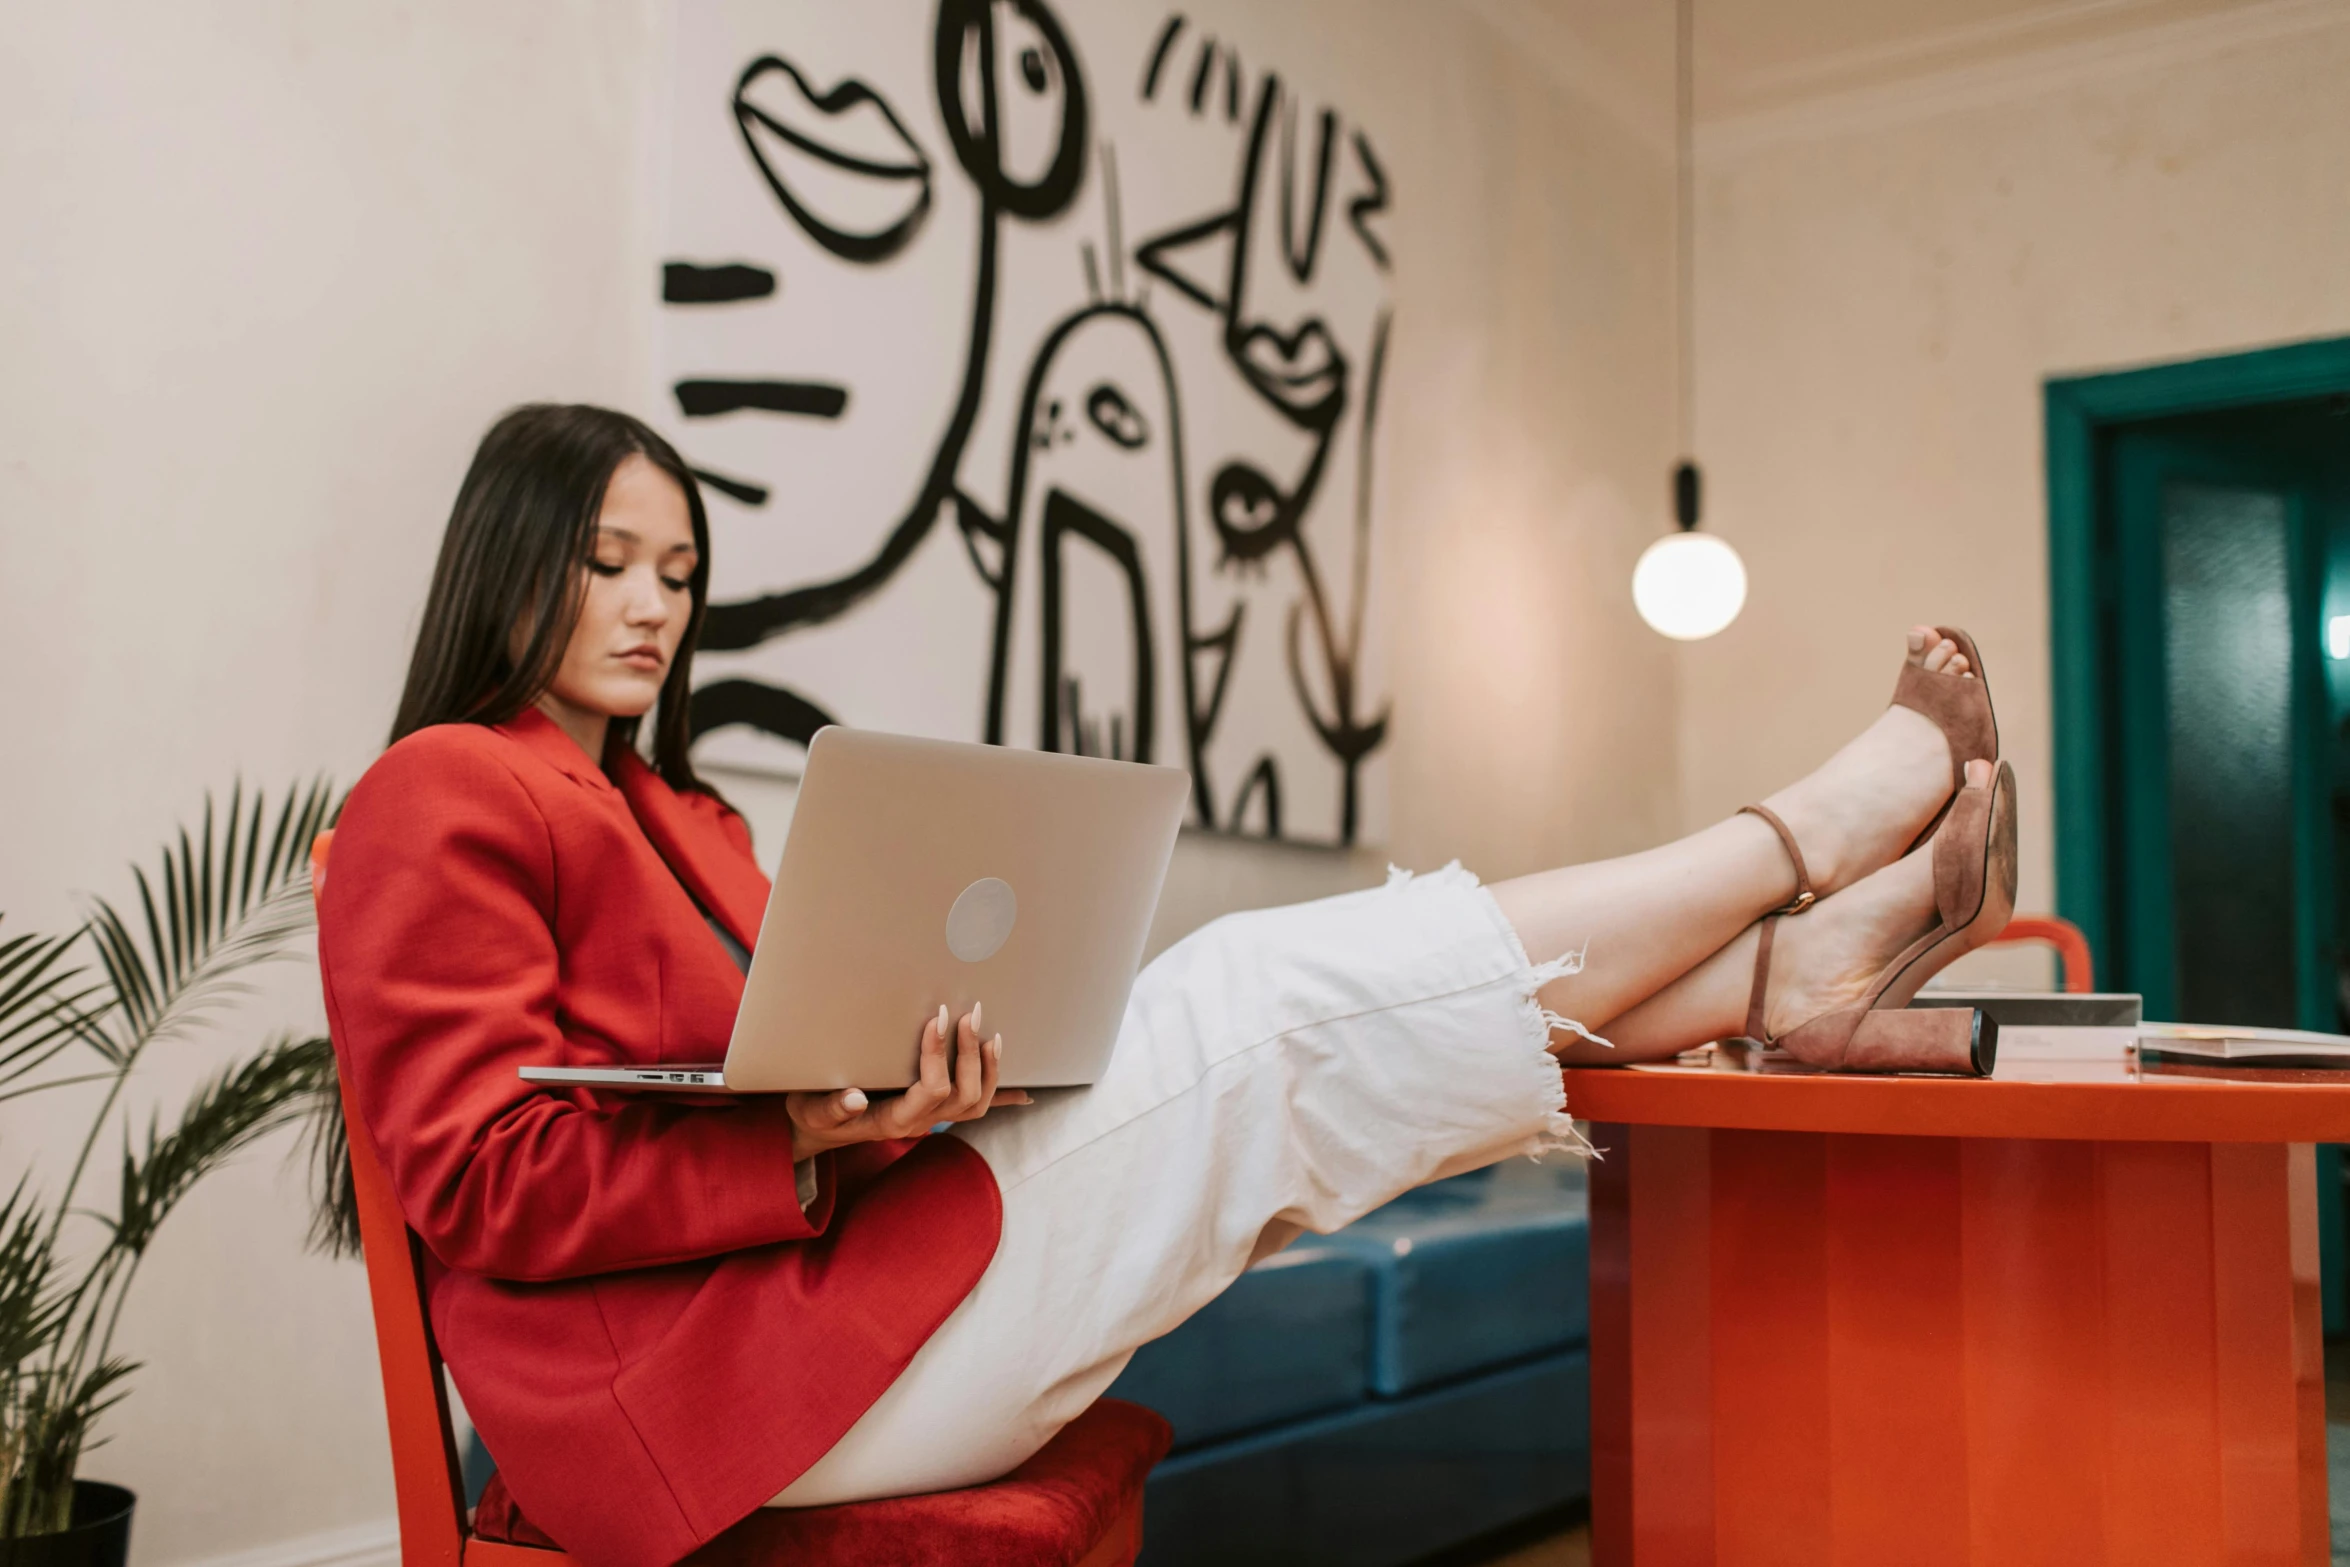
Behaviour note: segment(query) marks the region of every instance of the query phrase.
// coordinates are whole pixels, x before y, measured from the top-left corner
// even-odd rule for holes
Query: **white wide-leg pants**
[[[991,1165],[1003,1194],[1001,1245],[981,1280],[886,1392],[835,1447],[769,1505],[811,1506],[962,1487],[1012,1470],[1101,1394],[1140,1345],[1170,1330],[1232,1283],[1254,1258],[1306,1230],[1330,1232],[1426,1181],[1574,1140],[1536,989],[1579,965],[1579,955],[1535,967],[1489,893],[1457,866],[1420,878],[1395,875],[1384,889],[1220,919],[1163,954],[1138,977],[1107,1074],[1092,1088],[1056,1090],[956,1129]]]

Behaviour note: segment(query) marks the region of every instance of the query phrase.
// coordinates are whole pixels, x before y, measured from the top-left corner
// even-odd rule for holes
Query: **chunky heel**
[[[1856,1006],[1812,1020],[1776,1041],[1776,1047],[1806,1064],[1828,1070],[1889,1073],[1925,1072],[1988,1076],[1995,1067],[1998,1024],[1980,1009],[1945,1008],[1874,1010]]]
[[[2016,787],[2012,768],[2003,761],[1986,788],[1962,787],[1932,845],[1938,924],[1881,971],[1861,1002],[1811,1019],[1777,1039],[1767,1032],[1766,1005],[1776,914],[1763,920],[1745,1036],[1763,1046],[1777,1046],[1807,1064],[1831,1070],[1989,1075],[1996,1063],[1997,1027],[1980,1009],[1935,1008],[1904,1010],[1928,979],[1962,955],[1998,937],[2012,917],[2016,884]]]

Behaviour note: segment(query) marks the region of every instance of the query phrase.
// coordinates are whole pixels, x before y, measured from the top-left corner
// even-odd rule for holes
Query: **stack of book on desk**
[[[1913,1007],[1965,1007],[1982,1009],[1998,1027],[1998,1053],[2000,1060],[2119,1060],[2138,1044],[2142,1025],[2142,998],[2139,994],[1940,990],[1928,987],[1909,1004]]]
[[[2350,1036],[2244,1025],[2206,1025],[2143,1021],[2141,996],[2134,994],[1927,990],[1915,997],[1912,1007],[1980,1007],[1999,1025],[1998,1051],[2002,1060],[2112,1060],[2135,1050],[2142,1056],[2242,1065],[2323,1066],[2350,1067]]]

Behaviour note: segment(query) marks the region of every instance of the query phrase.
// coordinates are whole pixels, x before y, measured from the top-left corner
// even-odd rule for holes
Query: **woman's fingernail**
[[[1003,1041],[1000,1032],[992,1038],[990,1048],[1000,1057]]]
[[[942,1002],[938,1014],[938,1031],[942,1040],[949,1037],[951,1031],[949,1007]]]
[[[983,1003],[975,1001],[971,1013],[972,1027],[975,1034],[983,1034]]]
[[[865,1095],[859,1090],[853,1088],[843,1092],[840,1101],[843,1109],[852,1115],[864,1111],[868,1102]]]

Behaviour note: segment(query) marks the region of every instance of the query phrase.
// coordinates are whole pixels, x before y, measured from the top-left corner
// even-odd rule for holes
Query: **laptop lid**
[[[981,1001],[988,1031],[1004,1036],[1003,1085],[1036,1088],[1091,1083],[1109,1060],[1189,794],[1189,777],[1178,769],[830,727],[814,738],[724,1067],[727,1088],[740,1092],[903,1088],[915,1081],[920,1030],[943,1002],[958,1017]]]

